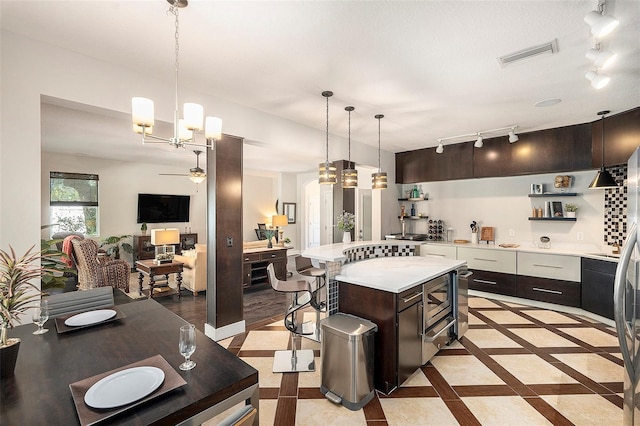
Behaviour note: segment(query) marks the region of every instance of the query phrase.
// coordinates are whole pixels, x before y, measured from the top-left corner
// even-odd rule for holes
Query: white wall
[[[99,175],[99,209],[100,239],[113,235],[140,234],[140,226],[137,222],[137,193],[148,193],[190,195],[190,221],[186,223],[148,223],[148,230],[160,228],[178,228],[181,232],[185,232],[185,226],[198,235],[198,241],[203,242],[206,237],[206,183],[196,185],[185,176],[161,176],[157,173],[184,173],[184,168],[180,168],[150,164],[108,160],[83,156],[77,156],[47,152],[42,152],[41,181],[41,224],[50,224],[48,207],[49,199],[49,172],[53,171],[95,174]],[[125,260],[131,261],[130,256],[124,256]]]
[[[420,185],[430,201],[416,203],[418,212],[426,212],[432,218],[444,220],[447,227],[453,227],[455,239],[470,239],[470,222],[475,219],[481,226],[490,226],[495,227],[497,243],[519,243],[537,240],[544,235],[549,236],[552,242],[603,244],[604,212],[604,190],[589,190],[588,186],[595,175],[595,171],[585,171],[499,178],[471,179],[432,183],[424,183]],[[533,207],[544,207],[544,201],[573,202],[579,206],[576,222],[529,221]],[[553,192],[557,191],[553,186],[554,177],[559,174],[568,174],[574,177],[573,187],[567,191],[579,193],[577,197],[549,198],[528,198],[531,183],[545,183],[545,191]],[[408,225],[407,232],[427,233],[427,221],[407,221]],[[399,193],[411,189],[414,185],[397,185]],[[400,211],[400,203],[396,201],[395,210],[396,222]],[[583,233],[585,240],[578,240],[578,233]],[[515,236],[509,237],[509,229],[514,230]],[[405,203],[408,213],[410,207],[410,203]]]
[[[257,227],[257,223],[265,223],[271,221],[271,216],[275,215],[275,204],[277,197],[276,193],[278,178],[277,174],[260,174],[258,175],[245,172],[243,174],[243,241],[254,241],[258,240],[255,230]]]

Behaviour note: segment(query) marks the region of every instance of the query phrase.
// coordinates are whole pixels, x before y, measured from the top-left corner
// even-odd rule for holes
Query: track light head
[[[510,143],[514,143],[518,141],[519,140],[519,136],[515,134],[515,127],[509,132],[508,137],[509,135],[509,141]]]
[[[584,17],[584,21],[591,27],[591,34],[597,38],[601,38],[606,36],[616,29],[619,24],[619,20],[614,17],[610,15],[605,15],[599,11],[591,11]]]
[[[478,136],[474,144],[474,147],[477,148],[482,148],[483,146],[483,138],[478,132]]]
[[[586,58],[593,62],[595,67],[603,70],[606,69],[616,60],[617,54],[611,51],[607,50],[602,51],[599,49],[591,49],[585,54]]]
[[[593,71],[590,71],[585,74],[585,77],[591,82],[591,86],[596,89],[600,89],[606,86],[610,81],[610,77],[603,74],[599,74]]]
[[[441,141],[442,140],[438,140],[439,143],[435,151],[436,151],[437,154],[442,154],[444,150],[443,145]]]

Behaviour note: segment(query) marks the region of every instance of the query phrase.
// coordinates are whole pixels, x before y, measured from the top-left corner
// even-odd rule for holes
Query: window
[[[98,216],[99,211],[98,200],[98,175],[60,172],[50,172],[50,223],[56,225],[51,228],[52,233],[64,231],[78,232],[91,236],[98,236]]]

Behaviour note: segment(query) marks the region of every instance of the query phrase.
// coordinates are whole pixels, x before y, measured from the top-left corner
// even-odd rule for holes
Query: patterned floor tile
[[[422,398],[418,399],[412,398],[388,398],[379,400],[384,411],[388,425],[442,425],[444,426],[457,425],[458,423],[446,404],[439,398]]]
[[[569,420],[576,425],[585,426],[622,425],[622,410],[607,400],[597,395],[550,395],[541,397]]]
[[[496,396],[492,397],[470,397],[462,398],[462,400],[467,406],[482,425],[501,425],[505,426],[510,425],[516,426],[533,425],[552,425],[536,409],[519,396]]]
[[[616,364],[606,359],[599,355],[590,353],[581,354],[553,354],[553,357],[597,382],[622,382],[624,372],[623,367]]]
[[[367,424],[363,410],[352,411],[340,405],[335,404],[326,399],[321,399],[317,400],[311,399],[300,400],[300,398],[297,403],[296,412],[296,425],[315,426],[328,426],[332,425],[341,426],[347,425],[360,426],[358,425],[366,426]]]
[[[505,383],[486,366],[474,356],[470,355],[464,355],[462,356],[436,356],[430,361],[433,365],[451,386],[458,385],[483,385],[494,384],[501,385]]]
[[[553,311],[545,310],[528,310],[524,309],[520,311],[544,323],[551,324],[565,324],[580,323],[580,321],[575,320],[561,313]]]
[[[465,334],[465,338],[469,339],[477,346],[483,348],[518,348],[522,346],[520,345],[497,330],[491,329],[470,329]]]
[[[603,331],[592,328],[566,328],[562,327],[561,331],[579,339],[588,344],[597,347],[610,347],[619,346],[619,344],[617,336],[611,335]]]
[[[500,306],[488,299],[483,298],[479,297],[471,297],[468,299],[469,307],[472,308],[499,308]]]
[[[540,328],[510,328],[509,331],[515,334],[531,344],[539,348],[546,347],[578,347],[578,345],[564,338],[549,330]]]
[[[541,358],[536,355],[521,354],[523,355],[494,355],[490,357],[493,359],[521,382],[525,384],[539,384],[562,383],[576,383],[577,381]]]
[[[533,324],[532,322],[517,314],[506,310],[502,310],[500,311],[478,311],[478,313],[488,318],[495,323],[504,325],[511,324]]]
[[[485,322],[477,318],[477,317],[470,313],[468,321],[469,321],[469,325],[472,325],[485,324]]]

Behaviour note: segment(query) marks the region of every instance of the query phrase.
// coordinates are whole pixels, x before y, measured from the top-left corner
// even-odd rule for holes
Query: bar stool
[[[285,314],[284,323],[285,327],[290,331],[291,339],[291,346],[292,350],[286,350],[276,351],[274,354],[273,372],[308,372],[315,371],[315,362],[313,350],[296,350],[295,336],[310,334],[314,332],[305,327],[305,323],[298,323],[297,314],[299,310],[309,305],[311,300],[311,289],[309,284],[305,279],[293,280],[280,280],[276,277],[274,268],[271,262],[267,268],[268,277],[270,284],[275,291],[292,294],[291,304],[289,305]]]
[[[326,286],[326,273],[324,269],[314,267],[310,258],[300,256],[295,257],[296,271],[303,276],[314,278],[315,284],[315,288],[312,288],[311,306],[315,309],[316,314],[315,329],[313,334],[304,336],[319,342],[321,340],[320,333],[320,313],[327,311],[327,304],[326,300],[321,300],[320,290]]]

